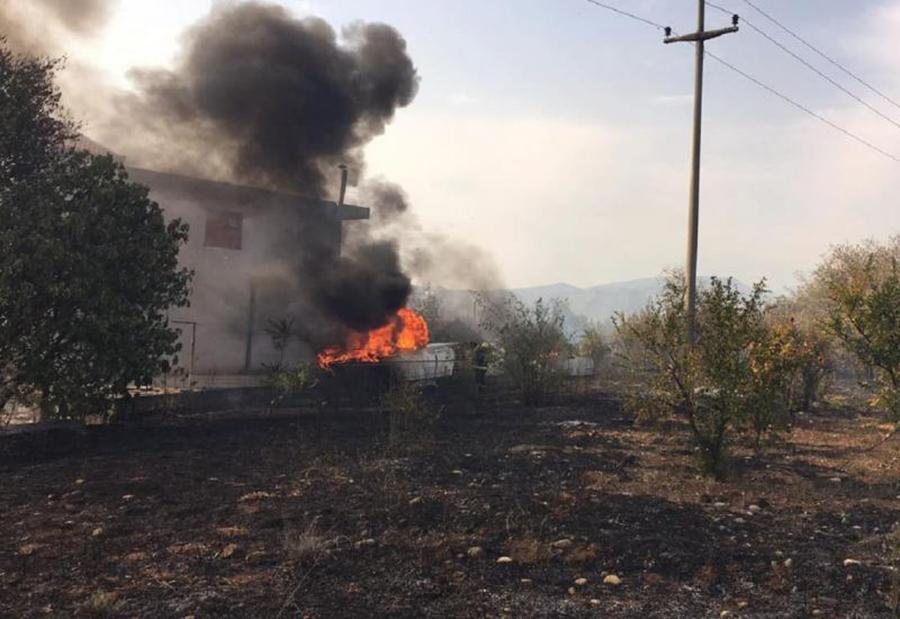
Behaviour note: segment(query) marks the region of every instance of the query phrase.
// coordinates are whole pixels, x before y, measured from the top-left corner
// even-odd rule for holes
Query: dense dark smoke
[[[339,260],[336,268],[323,270],[321,277],[316,280],[318,302],[327,315],[338,319],[342,325],[356,331],[367,331],[385,324],[389,316],[405,306],[412,290],[410,279],[401,269],[396,243],[389,241],[374,241],[355,247],[351,258],[344,257]]]
[[[383,131],[398,109],[414,101],[420,81],[401,34],[387,24],[356,23],[337,33],[328,23],[316,17],[296,18],[282,6],[256,1],[217,3],[210,14],[187,31],[173,69],[133,69],[134,91],[97,97],[96,79],[73,95],[88,97],[93,113],[86,129],[104,145],[125,156],[130,165],[215,179],[318,198],[335,198],[328,181],[336,179],[336,164],[347,163],[357,178],[364,176],[363,147]],[[425,232],[409,209],[405,194],[399,187],[382,181],[369,181],[358,194],[362,205],[372,207],[372,221],[345,225],[348,234],[341,257],[333,254],[335,240],[326,225],[319,237],[311,234],[300,248],[285,228],[285,240],[271,234],[271,256],[297,256],[278,264],[261,264],[252,277],[269,283],[271,302],[257,301],[273,314],[300,298],[310,340],[319,345],[337,342],[350,330],[368,330],[382,325],[410,299],[413,277],[428,281],[450,274],[452,282],[470,282],[476,249],[449,242],[444,236]],[[0,0],[0,29],[13,32],[24,22],[32,26],[28,39],[53,42],[40,51],[58,54],[69,37],[89,35],[102,24],[113,0]],[[492,272],[487,261],[473,273]],[[97,100],[113,102],[107,110]]]
[[[105,23],[114,0],[1,0],[0,5],[0,36],[5,37],[8,44],[14,51],[55,55],[65,51],[66,38],[72,34],[83,36],[95,33]]]
[[[340,38],[331,26],[318,17],[296,18],[280,5],[252,2],[221,4],[186,33],[182,52],[173,70],[132,70],[136,92],[120,99],[121,124],[101,140],[129,155],[131,162],[319,198],[329,197],[328,178],[335,179],[337,163],[347,163],[357,176],[364,171],[362,148],[374,137],[382,133],[398,107],[407,106],[417,94],[418,76],[403,39],[390,25],[357,23],[343,30]],[[305,256],[294,274],[311,310],[303,322],[311,327],[310,339],[343,337],[347,330],[367,330],[381,326],[408,301],[412,281],[403,271],[397,242],[386,238],[375,239],[363,234],[338,257],[332,253],[334,239],[325,236],[309,246],[294,248]],[[115,135],[134,140],[131,144],[116,144]]]
[[[400,33],[388,25],[357,23],[344,30],[341,42],[330,25],[317,17],[293,18],[283,6],[249,2],[220,6],[187,33],[184,52],[174,70],[137,70],[132,73],[140,95],[127,101],[132,108],[128,117],[152,123],[151,132],[167,128],[166,141],[176,150],[184,142],[188,153],[208,153],[194,161],[210,161],[208,154],[215,153],[230,180],[321,197],[327,188],[323,172],[344,161],[357,171],[362,169],[361,147],[384,130],[397,108],[411,103],[417,91],[418,77]],[[199,171],[221,176],[223,170]]]
[[[120,105],[121,118],[131,126],[115,127],[114,134],[136,137],[137,142],[120,147],[138,163],[318,198],[329,197],[328,178],[335,179],[336,165],[344,162],[359,176],[364,170],[362,148],[374,137],[382,133],[398,107],[407,106],[417,94],[418,76],[401,35],[389,25],[357,23],[343,30],[340,37],[328,23],[316,17],[296,18],[280,5],[252,2],[221,4],[186,33],[182,52],[173,70],[132,70],[137,93],[123,98]],[[314,326],[311,338],[341,338],[347,330],[367,330],[381,326],[407,301],[411,291],[410,278],[403,272],[396,242],[386,239],[360,238],[337,258],[330,250],[334,239],[321,238],[321,247],[296,248],[306,256],[295,275],[312,311],[303,322]]]
[[[363,201],[371,210],[370,218],[374,227],[379,228],[395,223],[410,223],[405,216],[410,213],[409,201],[407,195],[400,186],[380,178],[366,181],[362,187],[361,196]]]

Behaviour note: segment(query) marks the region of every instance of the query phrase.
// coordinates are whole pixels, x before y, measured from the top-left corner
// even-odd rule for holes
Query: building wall
[[[130,178],[150,187],[152,199],[159,203],[168,218],[180,218],[190,226],[189,239],[181,251],[179,262],[195,271],[189,307],[172,309],[170,316],[173,326],[181,330],[182,349],[177,365],[193,375],[226,375],[264,370],[264,365],[278,361],[280,357],[265,329],[270,320],[303,316],[307,297],[298,271],[309,258],[333,257],[339,252],[342,219],[335,204],[247,188],[130,168]],[[286,352],[286,363],[311,360],[314,352],[296,338]],[[299,330],[307,327],[294,323]]]

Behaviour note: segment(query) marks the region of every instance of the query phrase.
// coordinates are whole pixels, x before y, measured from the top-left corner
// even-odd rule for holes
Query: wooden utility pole
[[[704,52],[704,41],[738,31],[738,16],[734,14],[731,27],[708,31],[705,30],[705,0],[698,0],[698,20],[697,31],[687,35],[671,36],[671,28],[666,28],[664,43],[691,42],[695,44],[695,70],[693,124],[692,171],[690,190],[689,223],[686,274],[687,281],[686,312],[687,342],[692,346],[696,339],[696,311],[699,213],[702,107]]]

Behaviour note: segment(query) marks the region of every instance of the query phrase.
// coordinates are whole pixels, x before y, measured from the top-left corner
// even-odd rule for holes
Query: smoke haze
[[[67,40],[72,36],[86,36],[97,32],[105,23],[113,4],[113,0],[3,0],[0,4],[0,35],[5,37],[8,45],[15,51],[46,55],[54,55],[63,52]]]

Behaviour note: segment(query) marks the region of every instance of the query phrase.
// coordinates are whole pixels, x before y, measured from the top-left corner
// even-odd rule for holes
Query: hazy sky
[[[369,172],[403,184],[425,223],[478,243],[492,253],[511,287],[564,281],[580,286],[654,275],[684,261],[690,145],[693,50],[688,44],[663,46],[660,32],[579,0],[316,0],[282,2],[299,15],[316,14],[339,28],[357,19],[390,23],[404,35],[422,79],[419,96],[368,149]],[[900,233],[900,164],[872,152],[711,61],[707,61],[699,271],[736,277],[747,282],[766,275],[775,288],[793,284],[795,272],[811,268],[830,244]],[[755,0],[758,4],[867,80],[900,101],[900,0]],[[812,109],[900,157],[900,130],[819,78],[747,27],[710,43],[710,49]],[[122,79],[129,66],[167,64],[177,52],[180,31],[210,10],[211,0],[122,0],[100,38],[77,52]],[[604,0],[685,33],[695,26],[695,0]],[[719,1],[782,40],[898,122],[900,109],[876,97],[779,31],[740,0]],[[728,16],[709,8],[708,27],[729,25]]]

